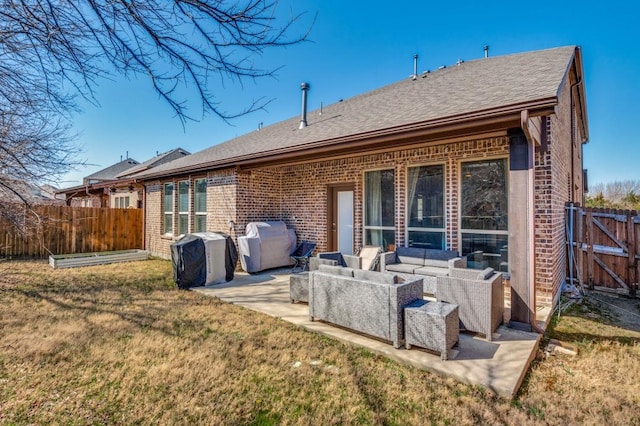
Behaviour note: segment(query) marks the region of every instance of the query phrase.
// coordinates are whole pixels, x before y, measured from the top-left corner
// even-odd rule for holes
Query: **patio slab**
[[[243,272],[236,272],[234,280],[226,284],[192,288],[192,290],[235,304],[285,320],[311,331],[317,332],[344,342],[357,345],[400,362],[423,369],[470,384],[483,386],[503,397],[510,398],[514,397],[519,388],[531,362],[535,356],[541,335],[514,330],[502,325],[494,335],[492,343],[468,333],[461,333],[458,350],[448,361],[442,361],[438,353],[427,352],[414,347],[410,350],[393,348],[391,344],[322,322],[309,320],[308,305],[299,303],[291,304],[289,298],[289,283],[290,269],[280,269],[251,275]]]

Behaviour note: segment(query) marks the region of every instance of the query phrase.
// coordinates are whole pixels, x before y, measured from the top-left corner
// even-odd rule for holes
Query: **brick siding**
[[[317,161],[301,164],[240,170],[233,168],[207,173],[207,230],[228,232],[229,221],[234,221],[233,238],[243,234],[246,224],[253,221],[281,220],[294,229],[298,238],[316,241],[320,252],[327,249],[327,206],[328,186],[338,184],[354,184],[354,250],[363,245],[363,201],[364,172],[371,170],[394,169],[396,212],[395,225],[396,245],[403,246],[405,242],[407,167],[433,164],[444,165],[445,203],[445,231],[447,248],[459,250],[459,204],[460,166],[462,161],[479,161],[490,158],[508,158],[509,148],[507,135],[481,139],[437,144],[430,143],[415,148]],[[537,151],[535,160],[536,282],[539,303],[550,303],[564,277],[566,267],[564,243],[564,206],[569,196],[567,181],[571,162],[570,125],[571,119],[563,115],[546,121],[548,144]],[[164,180],[147,184],[146,205],[146,247],[155,255],[170,257],[169,247],[175,238],[162,235],[162,187]],[[561,93],[561,110],[568,109],[568,91]],[[193,179],[203,176],[172,179],[174,183],[188,178],[193,189]],[[576,168],[580,189],[582,176],[580,163]]]

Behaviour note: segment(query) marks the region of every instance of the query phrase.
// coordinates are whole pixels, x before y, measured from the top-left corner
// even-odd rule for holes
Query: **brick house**
[[[382,88],[306,113],[307,84],[303,84],[303,115],[255,131],[136,175],[145,186],[145,245],[154,254],[168,258],[170,245],[182,233],[206,230],[232,232],[233,237],[241,234],[249,221],[282,220],[295,229],[298,238],[316,241],[320,251],[332,250],[353,251],[365,244],[376,244],[388,249],[397,246],[416,246],[452,249],[473,257],[479,266],[489,265],[509,273],[512,290],[512,320],[517,324],[531,324],[536,304],[552,304],[565,277],[564,208],[566,202],[583,202],[582,145],[589,139],[580,47],[572,46],[469,61],[417,75]]]
[[[190,154],[179,147],[163,153],[157,153],[156,156],[142,163],[130,158],[126,159],[83,178],[83,184],[59,190],[55,193],[64,197],[67,205],[75,207],[138,208],[142,208],[144,187],[129,176]]]

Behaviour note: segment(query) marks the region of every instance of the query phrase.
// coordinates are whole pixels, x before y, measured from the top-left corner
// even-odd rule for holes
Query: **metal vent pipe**
[[[304,82],[302,84],[301,82],[302,98],[302,105],[301,120],[299,125],[299,129],[303,129],[303,128],[307,127],[307,93],[310,86],[308,83]]]

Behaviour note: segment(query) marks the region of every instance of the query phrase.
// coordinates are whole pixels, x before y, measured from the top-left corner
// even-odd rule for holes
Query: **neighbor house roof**
[[[118,174],[139,164],[139,162],[131,158],[126,159],[121,161],[108,167],[98,171],[84,178],[84,182],[99,181],[112,180],[116,178]]]
[[[138,164],[119,173],[116,177],[120,178],[128,176],[147,170],[156,166],[176,159],[181,158],[190,154],[189,152],[181,148],[176,148],[169,151],[162,153],[157,154],[156,156],[140,164]]]
[[[135,173],[150,169],[164,163],[189,155],[189,152],[181,148],[176,148],[169,151],[158,154],[154,157],[142,163],[138,163],[137,161],[130,158],[83,178],[84,184],[57,190],[55,194],[65,194],[69,197],[79,193],[83,195],[88,194],[88,190],[100,190],[108,187],[129,185],[135,183],[130,176]],[[92,180],[97,181],[93,183],[88,183]],[[113,176],[108,179],[107,176]]]
[[[245,164],[285,155],[297,155],[313,149],[326,149],[353,141],[400,134],[417,129],[480,119],[493,115],[518,113],[523,109],[553,111],[558,99],[559,91],[574,60],[580,61],[580,49],[573,46],[474,60],[419,75],[325,107],[320,111],[311,111],[307,117],[308,126],[299,130],[300,115],[213,146],[202,151],[143,172],[135,176],[141,180],[170,175]]]

